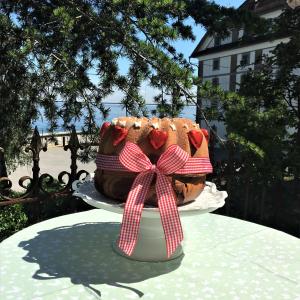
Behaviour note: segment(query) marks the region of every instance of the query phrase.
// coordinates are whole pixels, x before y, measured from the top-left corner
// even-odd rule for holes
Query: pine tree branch
[[[190,101],[195,104],[198,108],[201,114],[201,115],[207,126],[214,134],[223,146],[225,146],[225,144],[223,140],[212,127],[209,123],[202,108],[198,105],[197,100],[197,96],[190,94],[189,91],[188,91],[180,85],[178,81],[175,78],[174,82],[179,90],[184,94],[188,102],[189,101]],[[152,66],[153,68],[158,69],[158,67],[150,60],[141,54],[136,51],[135,49],[131,48],[132,53],[133,52],[142,59],[144,60]],[[166,75],[168,74],[163,74]]]
[[[181,86],[177,80],[175,78],[174,82],[177,87],[185,96],[187,100],[187,102],[190,101],[195,104],[198,108],[207,126],[215,135],[222,145],[225,145],[223,140],[222,139],[212,127],[207,119],[203,110],[197,103],[197,97],[194,95],[190,94],[190,92]],[[144,61],[145,61],[156,70],[161,70],[160,66],[155,65],[152,61],[144,56],[129,45],[130,43],[124,45]],[[98,23],[98,21],[90,14],[83,11],[77,6],[76,9],[80,14],[85,16],[91,21],[98,27],[103,29],[103,25]],[[124,36],[124,40],[120,41],[123,45],[126,39],[126,34],[123,34],[125,33],[119,31],[120,30],[119,28],[115,28],[120,34]],[[68,0],[66,1],[70,4],[75,5],[74,1]],[[163,74],[167,76],[169,75],[167,74]]]

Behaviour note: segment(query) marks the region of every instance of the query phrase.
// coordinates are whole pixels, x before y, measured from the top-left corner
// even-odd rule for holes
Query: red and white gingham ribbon
[[[124,211],[119,242],[119,248],[125,253],[130,256],[134,249],[137,241],[140,221],[145,200],[154,175],[157,175],[155,188],[158,201],[158,205],[165,236],[167,249],[167,257],[171,256],[183,239],[183,234],[176,203],[176,198],[171,184],[166,175],[175,174],[191,174],[208,173],[212,172],[212,167],[208,158],[190,158],[188,153],[183,150],[177,145],[171,145],[160,157],[156,165],[153,165],[149,159],[136,144],[128,141],[119,156],[98,155],[96,162],[98,168],[115,171],[126,171],[139,173],[135,179],[127,198]]]

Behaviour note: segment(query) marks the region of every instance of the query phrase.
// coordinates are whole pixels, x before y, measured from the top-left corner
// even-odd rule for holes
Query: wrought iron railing
[[[30,145],[25,148],[25,152],[32,152],[32,176],[24,176],[19,179],[19,185],[26,190],[24,193],[15,197],[11,196],[12,182],[7,175],[5,163],[5,155],[4,150],[0,151],[0,164],[2,172],[2,178],[0,175],[0,207],[3,206],[20,203],[25,203],[58,198],[63,196],[72,195],[72,183],[88,173],[87,171],[83,170],[78,171],[77,163],[78,155],[78,151],[84,147],[79,142],[75,127],[72,128],[68,144],[64,146],[64,151],[71,151],[71,160],[70,171],[63,171],[59,173],[57,180],[59,188],[57,190],[49,192],[50,191],[46,188],[52,186],[55,180],[52,175],[48,174],[49,173],[40,174],[40,151],[47,151],[47,143],[43,144],[37,127],[36,126],[31,140]]]
[[[281,181],[270,186],[267,186],[256,181],[254,177],[248,176],[243,164],[236,156],[237,151],[233,145],[226,143],[226,149],[221,150],[222,153],[226,152],[222,159],[217,155],[216,147],[217,141],[213,131],[211,131],[210,142],[210,155],[214,168],[214,174],[208,176],[208,180],[215,182],[220,189],[228,191],[229,197],[224,208],[220,209],[218,213],[251,221],[273,227],[282,230],[300,237],[300,212],[299,205],[300,197],[299,184],[295,181],[289,182]],[[61,198],[68,198],[72,204],[68,212],[72,212],[77,211],[77,204],[82,202],[72,196],[72,183],[76,180],[81,179],[89,173],[84,170],[78,171],[77,161],[79,156],[78,151],[84,147],[79,141],[75,128],[73,126],[69,139],[68,144],[64,146],[64,151],[70,151],[71,155],[70,160],[70,171],[61,171],[55,181],[51,174],[40,174],[40,151],[47,151],[47,145],[43,143],[37,128],[35,128],[30,144],[25,150],[32,153],[32,176],[24,176],[20,178],[19,185],[26,190],[22,195],[12,195],[12,182],[7,175],[3,150],[0,149],[0,207],[8,206],[12,204],[37,202],[41,204],[46,200],[55,200]],[[55,189],[51,191],[47,188],[51,186],[56,180],[57,185]],[[42,219],[37,217],[33,219],[33,223]],[[34,208],[41,206],[33,204]]]

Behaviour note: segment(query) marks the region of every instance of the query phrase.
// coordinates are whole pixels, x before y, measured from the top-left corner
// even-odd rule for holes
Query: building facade
[[[244,39],[245,33],[243,29],[233,29],[228,37],[221,39],[217,36],[204,35],[200,42],[192,53],[191,58],[198,58],[198,76],[205,81],[211,81],[212,84],[220,86],[224,91],[237,91],[243,76],[247,71],[257,68],[261,63],[264,57],[270,55],[270,52],[280,43],[288,42],[288,38],[284,37],[279,37],[276,39],[270,40],[267,36],[262,36]],[[274,18],[279,16],[287,5],[285,0],[247,0],[241,5],[240,9],[245,9],[253,12],[263,18]],[[219,135],[224,138],[225,135],[224,126],[219,122],[211,122],[217,126]],[[212,105],[209,99],[201,99],[201,106],[203,107]]]

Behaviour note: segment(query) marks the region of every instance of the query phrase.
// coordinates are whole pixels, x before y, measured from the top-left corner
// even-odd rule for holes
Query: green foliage
[[[187,3],[187,13],[194,18],[195,22],[204,26],[207,28],[209,34],[216,34],[223,37],[226,37],[232,28],[239,28],[243,27],[249,35],[254,34],[263,34],[269,30],[269,24],[268,20],[263,19],[253,15],[250,11],[242,9],[227,8],[217,5],[206,5],[207,1],[203,0],[188,0]]]
[[[221,7],[210,1],[144,0],[127,0],[101,1],[83,0],[16,1],[4,0],[0,2],[0,53],[3,63],[0,68],[0,131],[0,144],[6,151],[7,157],[14,159],[20,153],[19,149],[31,131],[31,122],[37,117],[38,111],[42,107],[49,122],[49,132],[54,131],[57,127],[57,120],[62,117],[66,131],[78,118],[85,117],[83,132],[88,134],[92,142],[97,139],[98,125],[95,121],[95,114],[100,111],[105,119],[110,111],[101,102],[116,89],[124,93],[124,97],[118,100],[124,104],[128,113],[137,116],[148,115],[145,105],[146,99],[140,91],[141,84],[145,79],[153,86],[167,94],[173,95],[167,105],[162,95],[156,98],[158,105],[157,114],[178,115],[185,104],[196,98],[191,91],[193,84],[193,69],[183,56],[172,46],[177,39],[195,39],[191,26],[185,24],[191,16],[197,24],[203,25],[210,31],[214,30],[223,35],[227,34],[224,29],[241,22],[250,24],[249,13]],[[126,75],[119,70],[120,59],[128,60],[130,67]],[[63,100],[63,107],[57,108],[55,100]]]
[[[277,175],[286,176],[293,176],[296,180],[300,180],[300,77],[299,70],[295,70],[300,67],[300,34],[299,30],[300,18],[299,10],[286,9],[284,13],[275,20],[272,28],[275,34],[284,34],[291,37],[288,43],[279,44],[275,49],[271,58],[265,60],[265,63],[259,71],[249,73],[247,78],[241,87],[241,93],[245,95],[251,101],[260,108],[260,112],[261,128],[265,128],[267,138],[263,143],[266,148],[269,144],[270,151],[273,155],[273,166],[278,166],[278,170]]]
[[[14,160],[19,154],[20,150],[20,146],[26,143],[27,134],[31,131],[31,122],[37,115],[37,111],[34,102],[38,101],[39,92],[36,86],[36,76],[27,72],[26,54],[23,45],[27,42],[20,29],[13,25],[6,15],[0,14],[0,57],[1,57],[0,72],[0,145],[5,148],[7,162],[10,166]]]
[[[29,203],[10,205],[4,207],[0,207],[0,241],[6,238],[29,225],[33,224],[40,221],[52,218],[76,211],[80,211],[89,209],[91,208],[80,200],[74,198],[70,195],[62,195],[55,199],[47,197],[52,193],[60,191],[63,187],[58,181],[54,180],[53,182],[43,183],[42,187],[47,193],[43,193],[38,196],[43,200]],[[11,192],[8,196],[12,198],[16,198],[21,196],[21,193]]]
[[[17,205],[13,205],[0,208],[0,241],[8,237],[14,233],[26,227],[28,219],[23,209],[23,206],[19,204],[15,204]]]
[[[228,139],[234,143],[239,145],[241,149],[240,148],[241,153],[244,153],[249,154],[247,153],[255,154],[258,158],[263,159],[265,156],[265,152],[261,149],[255,144],[246,139],[242,136],[239,135],[235,133],[229,133],[228,135]],[[252,160],[251,160],[252,162],[254,161]]]
[[[218,114],[218,119],[225,122],[229,142],[233,143],[239,153],[248,177],[250,176],[258,182],[265,183],[274,183],[288,177],[300,179],[300,75],[295,69],[300,67],[300,34],[299,30],[300,18],[299,11],[294,11],[287,9],[281,16],[274,20],[270,29],[274,35],[285,34],[290,35],[290,41],[278,45],[273,52],[273,56],[264,59],[264,63],[260,67],[248,72],[243,78],[238,94],[230,93],[216,93],[221,100],[220,104],[221,108],[214,111],[214,117]]]
[[[6,238],[29,225],[33,224],[39,221],[48,219],[63,215],[72,212],[72,201],[76,201],[69,196],[65,196],[57,199],[48,199],[38,202],[11,205],[0,208],[0,241]],[[58,187],[52,186],[49,190],[57,191]]]

